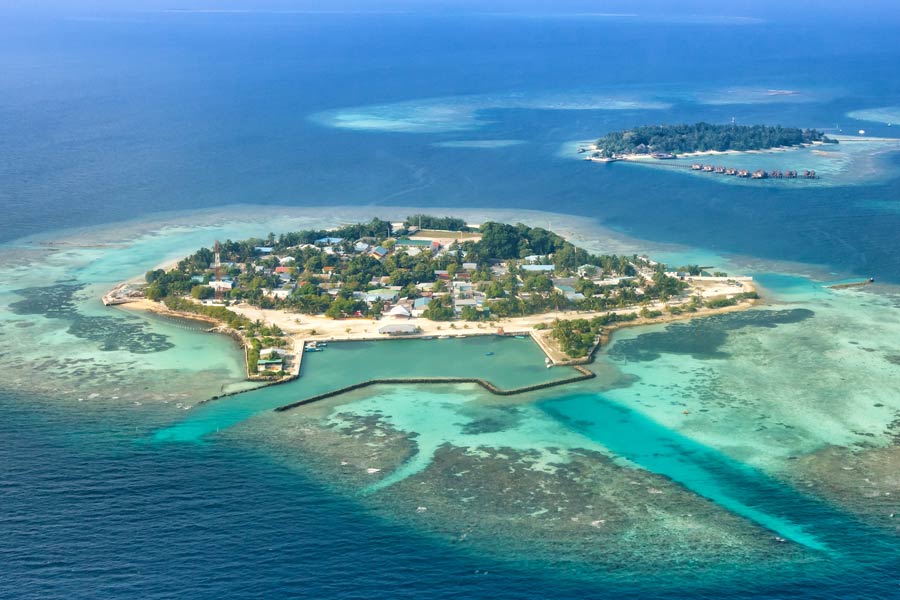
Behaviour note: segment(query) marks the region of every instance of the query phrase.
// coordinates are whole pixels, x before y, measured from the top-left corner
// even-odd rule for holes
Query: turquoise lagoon
[[[900,310],[894,288],[832,291],[807,278],[756,269],[768,303],[753,311],[671,325],[624,329],[596,360],[596,380],[511,397],[491,396],[476,386],[376,386],[279,414],[272,408],[370,378],[432,376],[481,377],[505,389],[570,376],[570,370],[544,368],[542,353],[528,340],[483,337],[331,344],[325,352],[306,354],[300,380],[198,404],[209,397],[242,389],[241,354],[227,337],[207,334],[188,323],[103,307],[97,297],[110,286],[216,240],[359,219],[360,209],[242,211],[240,220],[222,212],[181,214],[111,230],[81,231],[21,242],[7,246],[0,335],[15,351],[0,356],[3,366],[25,363],[53,376],[40,378],[21,369],[15,386],[50,392],[50,397],[85,411],[133,411],[143,433],[134,440],[143,446],[162,447],[178,441],[185,448],[247,442],[317,473],[354,469],[352,486],[341,493],[361,494],[371,503],[400,507],[428,489],[429,523],[412,523],[424,529],[455,527],[454,505],[435,482],[454,469],[468,485],[489,490],[504,470],[518,470],[524,478],[539,477],[550,498],[566,497],[582,478],[572,474],[584,469],[633,480],[593,492],[598,498],[635,507],[653,506],[659,497],[674,499],[642,524],[627,509],[619,518],[659,547],[641,568],[667,563],[666,552],[688,539],[711,544],[704,560],[724,551],[735,563],[753,562],[766,553],[785,561],[862,560],[856,546],[848,550],[833,528],[843,523],[879,539],[850,512],[840,512],[841,496],[817,498],[793,487],[794,458],[836,447],[859,453],[889,445],[900,402],[892,391],[900,386],[894,357],[899,356]],[[646,250],[648,244],[561,214],[496,212],[496,217],[542,224],[549,220],[586,246],[625,252]],[[539,532],[557,507],[525,500],[501,509],[516,527],[495,529],[496,539],[514,539],[529,530],[529,543],[541,545]],[[556,528],[582,541],[601,534],[604,544],[623,542],[626,530],[611,530],[606,515],[588,510]],[[650,244],[651,255],[736,268],[746,260],[702,250]],[[679,515],[677,506],[689,507],[690,518]],[[373,452],[382,456],[371,474]],[[529,495],[521,486],[506,493]]]

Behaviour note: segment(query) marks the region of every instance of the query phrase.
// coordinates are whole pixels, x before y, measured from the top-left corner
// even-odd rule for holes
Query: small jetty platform
[[[105,306],[111,306],[123,304],[136,301],[144,298],[143,285],[139,285],[128,283],[123,283],[118,285],[102,296],[101,299]]]

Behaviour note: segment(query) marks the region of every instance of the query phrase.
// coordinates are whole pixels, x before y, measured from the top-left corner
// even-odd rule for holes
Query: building
[[[388,313],[389,316],[397,318],[410,318],[412,315],[408,308],[401,304],[398,304],[391,308],[391,309]]]
[[[529,272],[548,273],[552,273],[555,269],[554,265],[530,264],[522,265],[521,268],[524,271]]]
[[[286,299],[292,293],[292,289],[282,288],[277,288],[279,289],[264,290],[264,294],[268,297],[280,300]]]
[[[315,244],[335,245],[343,242],[343,238],[329,237],[324,237],[319,239],[315,240]]]
[[[601,273],[601,269],[594,265],[589,264],[585,264],[577,267],[577,274],[581,277],[589,278],[597,276]]]
[[[376,289],[366,293],[365,301],[369,303],[384,302],[396,302],[399,296],[399,295],[396,291],[387,289]]]
[[[409,323],[395,323],[391,324],[385,325],[378,329],[378,333],[381,334],[394,336],[399,335],[410,335],[418,333],[419,329],[417,326]]]
[[[259,359],[257,363],[257,372],[274,372],[283,370],[283,358],[279,357],[280,358]]]
[[[424,313],[427,307],[431,300],[431,297],[423,297],[421,298],[416,298],[413,303],[412,311],[411,312],[413,317],[421,317]]]
[[[217,291],[230,291],[234,286],[234,282],[230,279],[224,279],[220,281],[213,279],[207,284],[212,288]]]

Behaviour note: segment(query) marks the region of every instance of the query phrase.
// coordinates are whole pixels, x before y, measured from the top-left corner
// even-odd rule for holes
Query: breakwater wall
[[[843,289],[866,286],[875,282],[871,279],[860,281],[843,283],[825,286],[831,289]]]
[[[479,385],[494,395],[509,396],[578,382],[596,377],[592,371],[580,366],[573,367],[579,374],[569,378],[510,389],[502,389],[487,381],[479,378],[438,377],[432,378],[389,378],[369,380],[306,398],[302,400],[275,408],[274,412],[282,412],[329,398],[374,385],[395,384],[447,384],[474,383]]]

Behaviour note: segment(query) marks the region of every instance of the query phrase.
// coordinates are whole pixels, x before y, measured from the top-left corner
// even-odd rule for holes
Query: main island
[[[205,321],[218,331],[234,336],[245,349],[248,379],[279,383],[299,376],[303,352],[321,352],[329,341],[390,339],[400,337],[434,338],[497,334],[532,338],[546,354],[546,367],[587,363],[615,326],[665,321],[746,308],[758,298],[751,278],[735,276],[700,265],[667,266],[641,255],[592,254],[548,229],[495,222],[472,225],[459,218],[419,214],[397,223],[379,219],[322,230],[305,230],[237,241],[218,241],[167,267],[148,271],[142,279],[121,283],[103,297],[104,303]]]

